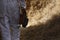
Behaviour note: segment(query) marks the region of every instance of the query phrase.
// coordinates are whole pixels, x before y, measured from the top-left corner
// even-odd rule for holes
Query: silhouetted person
[[[28,19],[26,13],[26,9],[25,8],[21,8],[20,20],[19,24],[21,25],[22,23],[22,27],[24,27],[25,28],[28,23]]]

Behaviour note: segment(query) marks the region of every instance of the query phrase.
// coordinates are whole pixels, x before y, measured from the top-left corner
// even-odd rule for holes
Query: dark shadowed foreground
[[[19,39],[24,40],[60,40],[60,16],[55,16],[57,15],[53,16],[51,20],[48,20],[45,24],[41,24],[37,26],[25,28],[21,28],[20,31],[21,29],[21,38]]]
[[[0,40],[2,40],[2,38],[1,38],[1,30],[0,30]],[[1,29],[1,28],[0,28]]]
[[[48,20],[45,24],[41,24],[37,26],[35,25],[34,27],[22,28],[20,29],[21,33],[20,38],[22,40],[60,40],[60,16],[53,16],[51,20]],[[1,30],[0,32],[0,37],[1,35]],[[0,39],[1,40],[1,36]]]

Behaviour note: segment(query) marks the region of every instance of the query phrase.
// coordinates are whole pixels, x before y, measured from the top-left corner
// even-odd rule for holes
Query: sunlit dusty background
[[[50,19],[51,19],[52,16],[56,14],[57,15],[59,15],[60,9],[60,0],[26,0],[27,2],[27,12],[29,20],[29,24],[27,25],[31,26],[29,25],[33,25],[45,22]]]
[[[20,28],[21,32],[21,36],[20,39],[23,40],[60,40],[60,0],[26,0],[27,8],[26,12],[27,10],[27,14],[29,21],[29,22],[27,26],[27,28]]]

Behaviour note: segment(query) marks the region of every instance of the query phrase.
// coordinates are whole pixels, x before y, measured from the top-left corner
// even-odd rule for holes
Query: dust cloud
[[[40,25],[40,23],[45,23],[47,20],[52,19],[50,18],[54,15],[59,15],[60,13],[60,7],[59,9],[60,5],[60,0],[26,0],[27,2],[26,1],[27,7],[27,13],[29,20],[28,26],[27,27],[35,25]]]
[[[20,28],[21,33],[20,37],[21,35],[20,39],[23,40],[60,40],[60,0],[26,0],[27,7],[26,12],[27,12],[27,16],[29,20],[27,27],[28,28]]]

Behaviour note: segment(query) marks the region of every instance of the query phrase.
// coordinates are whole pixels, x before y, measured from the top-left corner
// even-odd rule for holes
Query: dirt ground
[[[21,33],[20,37],[21,35],[21,38],[19,39],[24,40],[60,40],[60,16],[54,16],[52,20],[49,20],[45,23],[47,24],[43,24],[36,26],[36,25],[33,27],[29,26],[31,27],[26,28],[22,28],[20,29]]]

